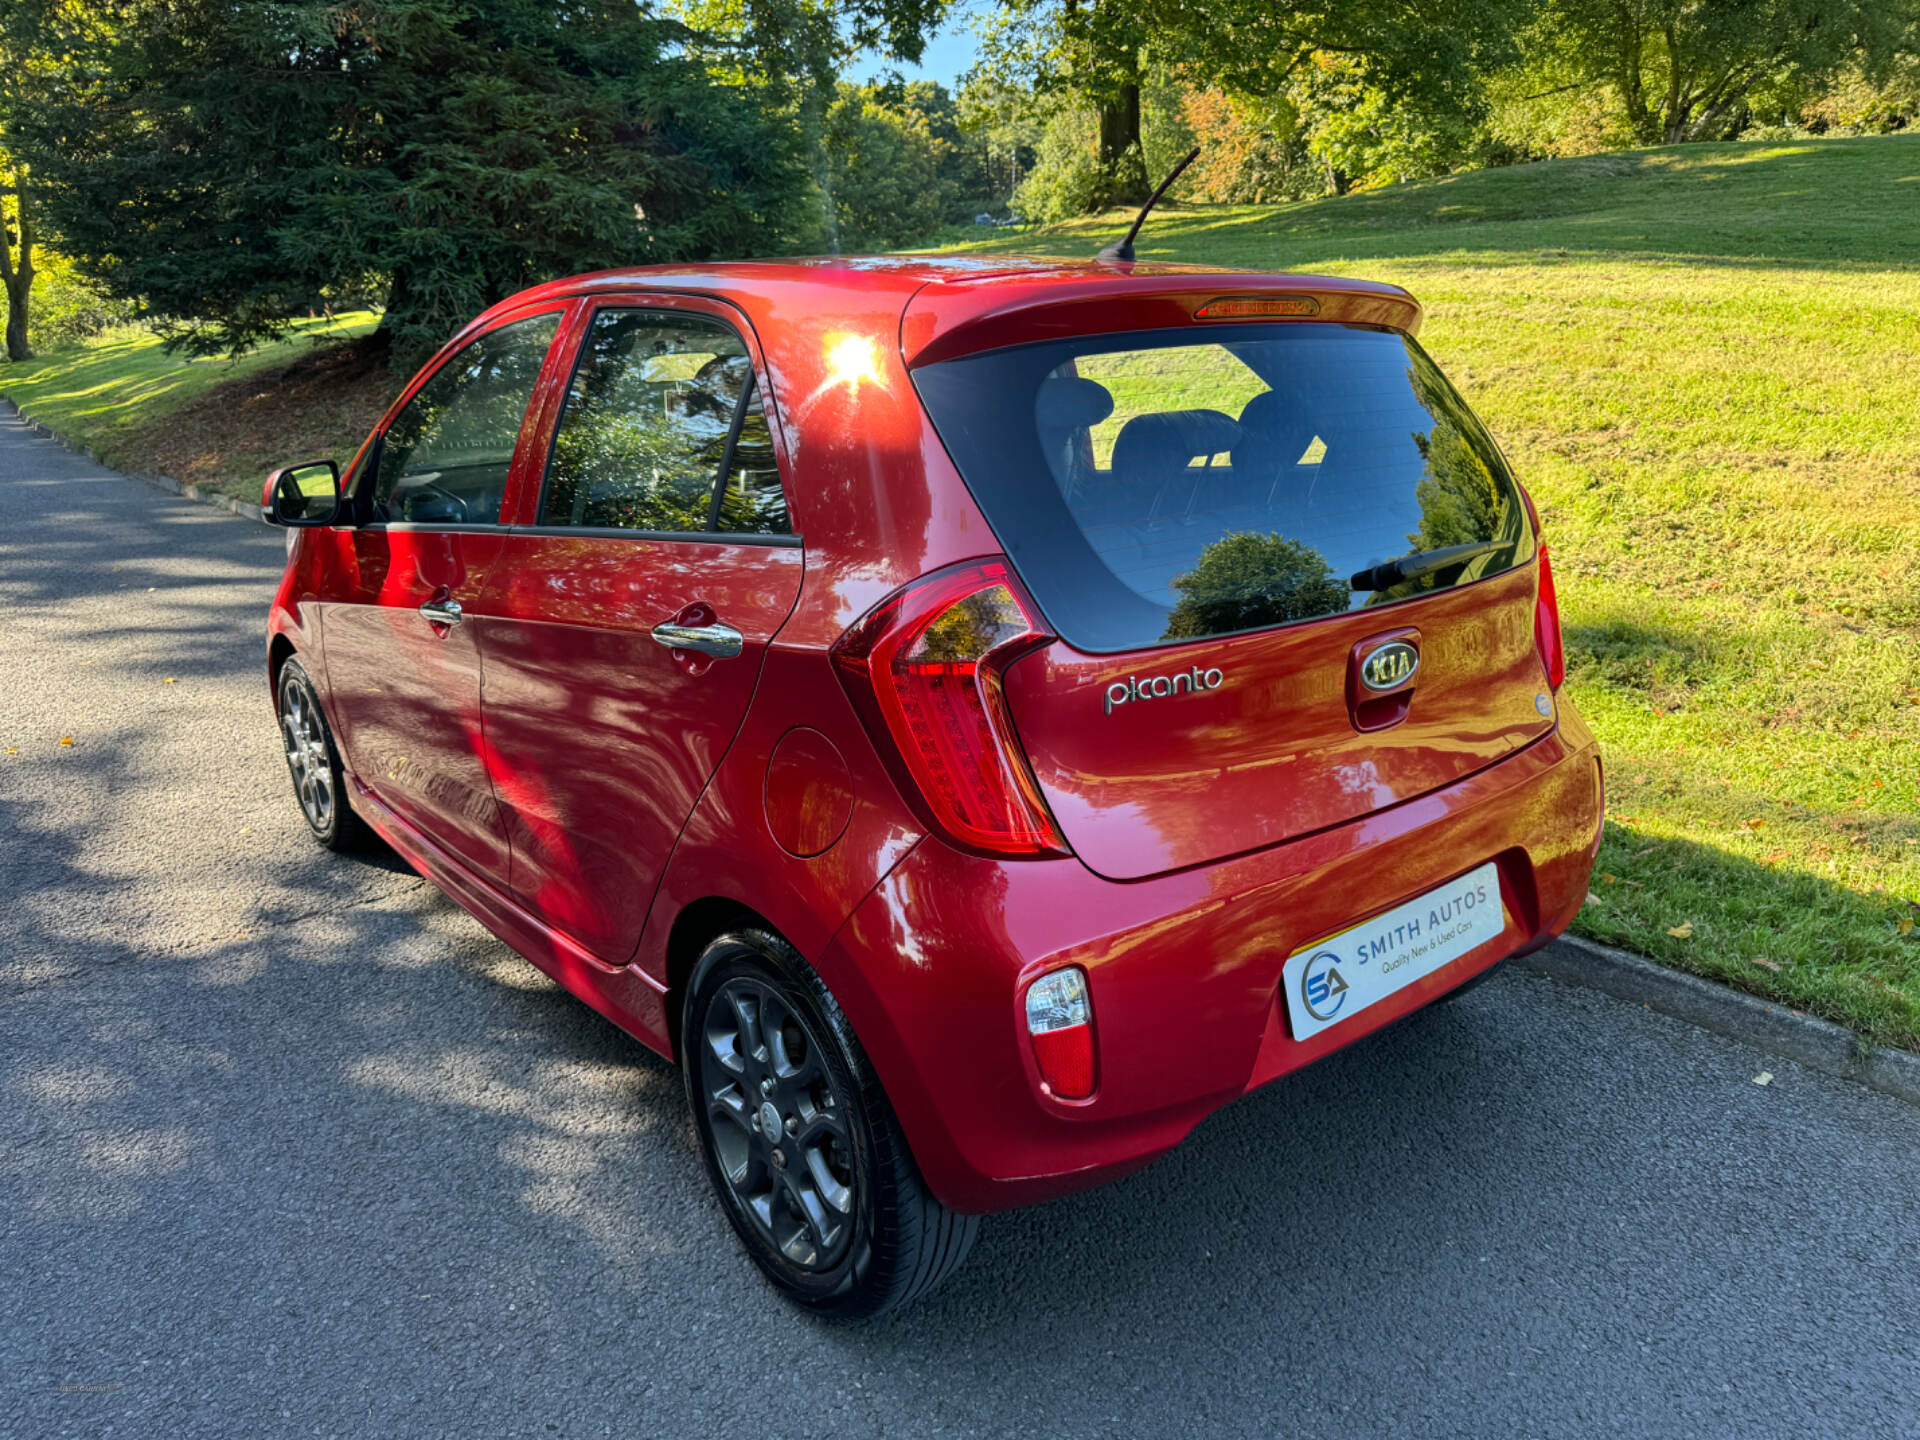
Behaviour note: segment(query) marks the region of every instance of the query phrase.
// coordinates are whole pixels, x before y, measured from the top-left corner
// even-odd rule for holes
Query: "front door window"
[[[371,500],[371,522],[445,525],[497,525],[515,447],[534,387],[561,316],[556,311],[505,324],[483,335],[440,367],[388,427],[381,445]]]

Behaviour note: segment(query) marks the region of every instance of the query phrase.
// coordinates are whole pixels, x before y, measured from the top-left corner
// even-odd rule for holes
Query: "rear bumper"
[[[934,1193],[958,1211],[983,1212],[1035,1202],[1120,1176],[1174,1147],[1213,1109],[1402,1018],[1509,956],[1539,948],[1568,926],[1586,895],[1601,820],[1602,786],[1596,742],[1564,702],[1558,729],[1526,749],[1454,785],[1366,818],[1240,858],[1128,884],[1101,879],[1075,860],[998,862],[962,854],[934,840],[923,841],[858,908],[834,939],[822,972],[858,973],[864,993],[852,1015]],[[1292,1039],[1278,985],[1286,956],[1490,860],[1498,862],[1506,925],[1498,937],[1309,1040]],[[1087,1102],[1063,1103],[1041,1093],[1019,1010],[1027,981],[1062,964],[1081,964],[1090,975],[1098,1048],[1098,1089]]]

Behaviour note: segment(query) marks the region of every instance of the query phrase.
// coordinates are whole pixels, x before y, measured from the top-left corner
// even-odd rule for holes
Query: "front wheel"
[[[977,1236],[979,1218],[952,1213],[927,1191],[890,1107],[836,1001],[793,948],[769,932],[742,929],[710,943],[692,972],[682,1018],[682,1057],[690,1105],[711,1181],[734,1229],[759,1267],[786,1296],[804,1307],[847,1315],[881,1314],[930,1290],[961,1264]]]
[[[315,838],[328,849],[343,852],[365,848],[371,835],[346,799],[344,770],[315,687],[299,659],[290,657],[282,665],[275,694],[284,755],[302,812]]]

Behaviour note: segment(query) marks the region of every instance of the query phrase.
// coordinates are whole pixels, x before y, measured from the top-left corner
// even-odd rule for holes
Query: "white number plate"
[[[1300,1041],[1340,1022],[1501,934],[1505,925],[1496,864],[1489,862],[1464,876],[1355,927],[1295,952],[1285,963],[1282,982],[1293,1038]]]

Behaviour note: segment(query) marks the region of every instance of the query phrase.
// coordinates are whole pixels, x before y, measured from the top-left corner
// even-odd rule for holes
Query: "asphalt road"
[[[1231,1107],[1155,1168],[1096,1193],[989,1220],[972,1260],[942,1292],[890,1322],[850,1327],[793,1314],[758,1282],[705,1189],[675,1073],[562,993],[398,865],[336,860],[310,846],[287,788],[263,684],[261,622],[283,554],[277,533],[104,473],[5,420],[0,437],[0,1435],[25,1436],[1579,1435],[1920,1435],[1920,1111],[1619,1002],[1515,974]]]

